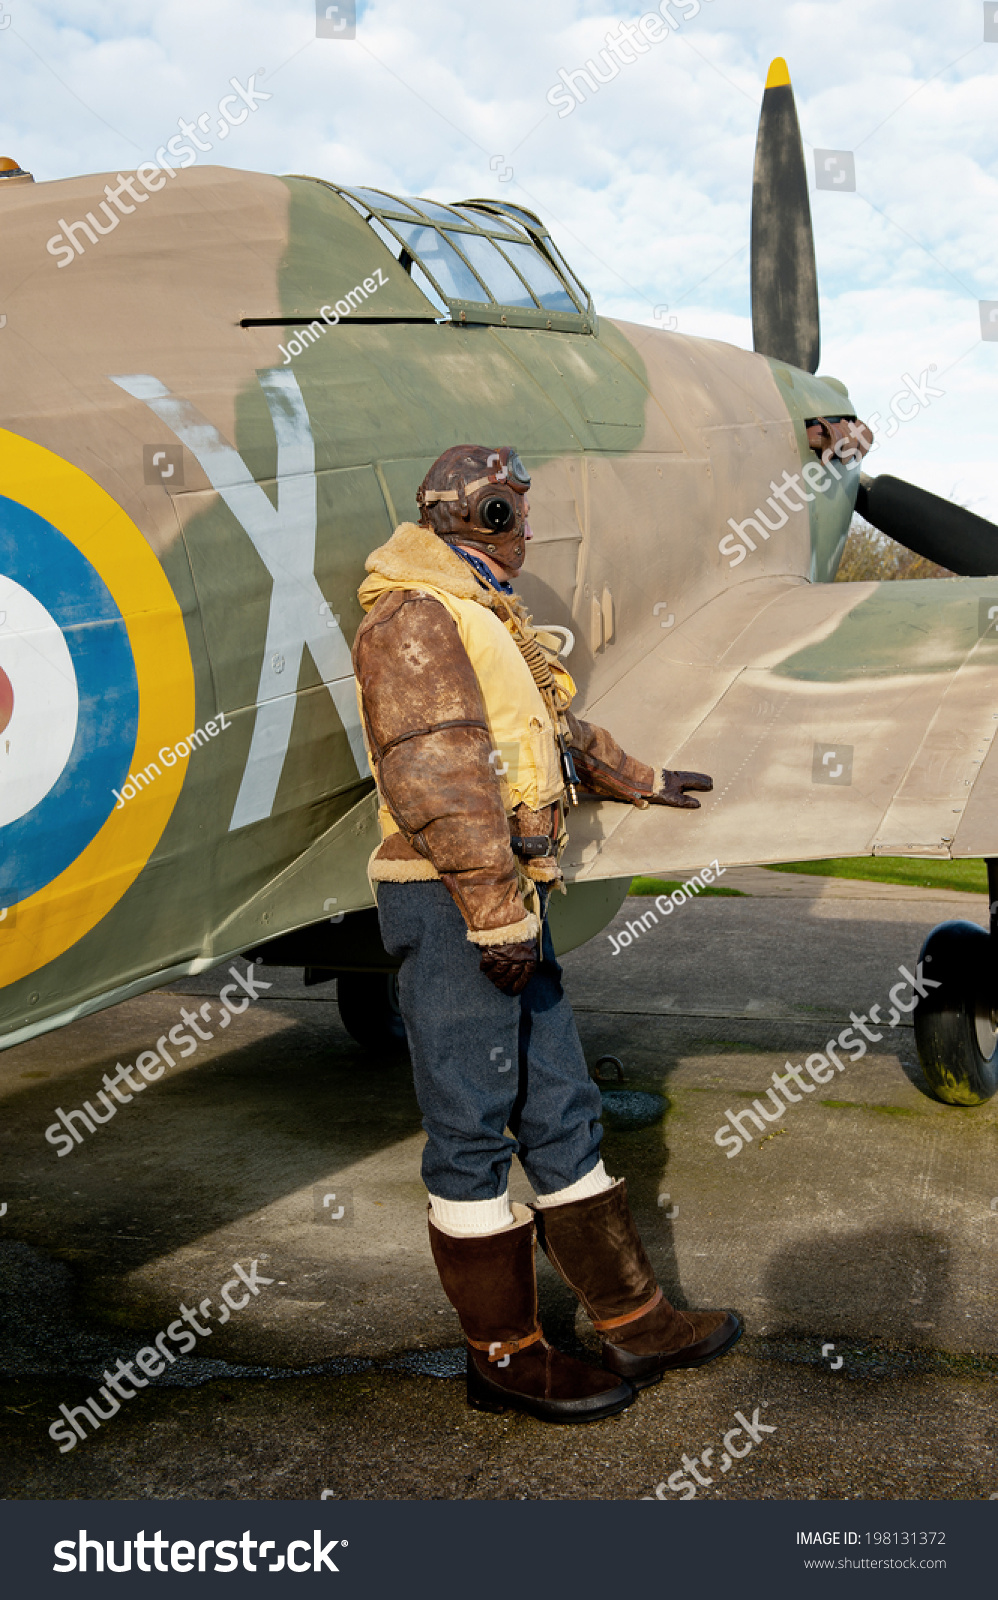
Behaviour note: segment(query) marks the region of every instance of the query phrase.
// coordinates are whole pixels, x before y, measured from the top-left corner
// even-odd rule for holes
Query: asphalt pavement
[[[431,1266],[419,1169],[422,1133],[404,1056],[372,1054],[340,1026],[332,985],[304,989],[297,973],[256,968],[271,985],[221,1028],[222,970],[137,999],[0,1055],[0,1205],[0,1494],[9,1499],[623,1498],[982,1499],[998,1496],[998,1100],[972,1110],[943,1106],[925,1095],[909,1021],[885,1029],[866,1055],[781,1116],[730,1156],[714,1136],[782,1074],[886,999],[931,926],[954,915],[987,924],[986,898],[750,871],[730,879],[742,897],[701,897],[652,922],[649,900],[629,900],[608,930],[563,962],[588,1060],[602,1063],[608,1171],[628,1179],[633,1208],[666,1293],[679,1305],[734,1306],[747,1329],[733,1353],[700,1371],[670,1375],[616,1419],[582,1428],[552,1428],[525,1418],[471,1413],[464,1404],[459,1326]],[[57,1116],[92,1103],[103,1081],[177,1030],[195,1037],[184,1008],[208,1037],[89,1132],[78,1117],[71,1149],[44,1138]],[[125,1362],[160,1336],[172,1355],[101,1424],[78,1439],[65,1417]],[[550,1338],[590,1358],[597,1346],[570,1293],[541,1261],[541,1312]],[[192,1328],[189,1354],[165,1330]],[[513,1198],[530,1198],[518,1171]]]

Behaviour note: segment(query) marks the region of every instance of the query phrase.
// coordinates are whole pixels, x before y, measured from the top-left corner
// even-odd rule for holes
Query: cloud
[[[227,164],[265,171],[302,172],[444,199],[495,194],[537,209],[603,311],[653,324],[655,306],[669,305],[682,330],[750,343],[748,231],[756,125],[768,61],[780,53],[790,62],[812,181],[814,148],[855,151],[857,192],[811,194],[824,323],[821,368],[846,380],[860,411],[882,409],[904,372],[949,365],[947,395],[875,457],[882,471],[903,459],[944,475],[950,462],[998,520],[998,493],[989,470],[998,422],[998,343],[981,344],[977,301],[998,298],[998,162],[993,137],[998,44],[984,43],[982,0],[877,0],[769,0],[764,8],[719,0],[674,0],[670,14],[682,24],[561,118],[546,97],[560,75],[596,59],[609,31],[642,15],[580,0],[461,7],[452,0],[377,0],[361,6],[356,41],[317,40],[313,4],[233,0],[56,0],[45,8],[10,0],[11,27],[0,33],[0,144],[43,179],[131,165],[220,98],[231,76],[257,72],[273,98],[225,146]]]

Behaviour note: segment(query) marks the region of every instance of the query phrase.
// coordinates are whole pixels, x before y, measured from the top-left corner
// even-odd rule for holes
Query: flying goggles
[[[463,517],[471,518],[470,496],[493,487],[500,492],[484,495],[475,509],[481,527],[500,535],[511,530],[518,518],[518,509],[514,500],[500,491],[505,488],[522,497],[527,492],[531,481],[517,451],[511,447],[502,447],[489,453],[486,464],[487,474],[467,482],[458,477],[457,487],[445,490],[421,489],[417,497],[421,506],[445,503],[455,504]]]

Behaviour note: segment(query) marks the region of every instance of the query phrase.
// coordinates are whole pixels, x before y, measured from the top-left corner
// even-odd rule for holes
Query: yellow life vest
[[[412,524],[401,524],[389,542],[367,558],[369,574],[358,592],[362,606],[369,611],[386,590],[413,589],[433,596],[454,619],[481,690],[493,744],[493,757],[507,815],[522,803],[536,810],[561,798],[564,789],[554,725],[547,706],[509,628],[490,607],[488,593],[478,582],[472,570],[432,532]],[[575,695],[575,684],[566,670],[547,652],[555,679],[566,705]],[[398,829],[383,805],[379,816],[386,837]]]

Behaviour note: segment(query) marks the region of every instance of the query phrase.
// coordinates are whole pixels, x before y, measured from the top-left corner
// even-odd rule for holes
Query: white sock
[[[614,1186],[615,1181],[606,1174],[602,1158],[595,1167],[582,1178],[565,1188],[542,1195],[536,1195],[535,1202],[539,1208],[552,1207],[589,1197],[605,1191]]]
[[[497,1232],[511,1225],[515,1220],[509,1204],[508,1191],[504,1191],[501,1196],[490,1200],[465,1202],[448,1200],[434,1195],[429,1195],[434,1223],[445,1233],[455,1236],[479,1236]]]

